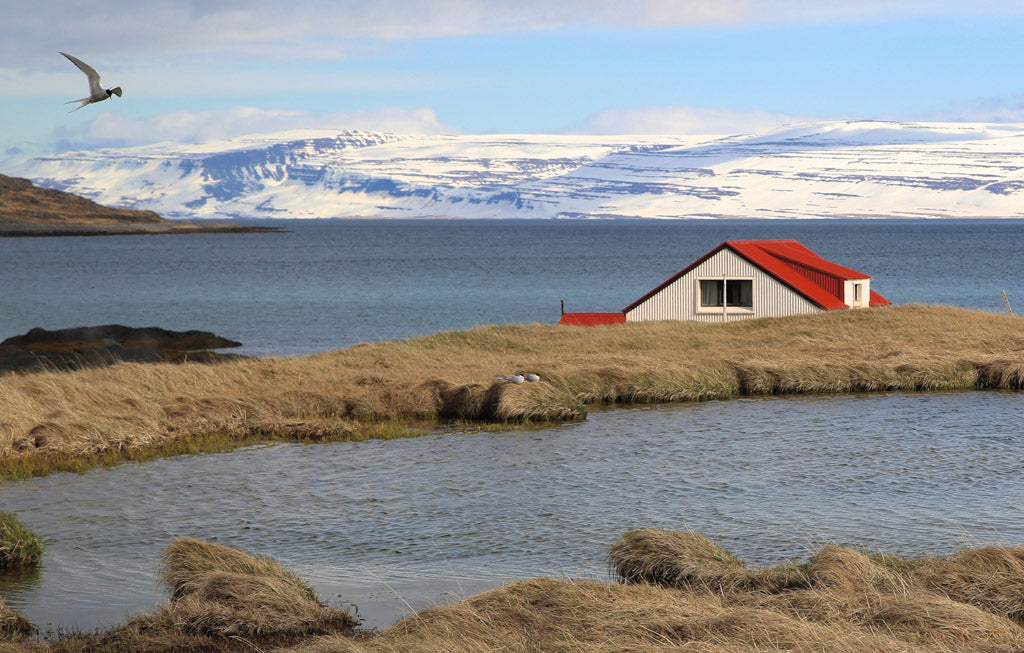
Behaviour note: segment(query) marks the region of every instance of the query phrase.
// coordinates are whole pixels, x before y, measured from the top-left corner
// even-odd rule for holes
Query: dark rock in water
[[[219,353],[211,350],[240,347],[242,343],[217,336],[210,332],[192,330],[183,332],[169,331],[158,327],[138,328],[115,325],[82,327],[50,331],[36,327],[23,335],[10,337],[0,343],[0,371],[35,371],[47,369],[65,370],[110,365],[120,362],[216,362],[246,358],[240,355]]]

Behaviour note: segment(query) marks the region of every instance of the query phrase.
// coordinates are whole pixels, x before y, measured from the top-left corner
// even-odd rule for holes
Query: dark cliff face
[[[60,226],[81,225],[145,225],[171,223],[151,211],[146,211],[106,207],[85,198],[62,191],[37,187],[26,179],[0,175],[0,225],[19,224]]]
[[[50,330],[35,328],[22,335],[10,337],[0,343],[0,372],[11,371],[64,370],[104,366],[122,362],[214,362],[237,359],[243,356],[217,352],[212,350],[240,347],[242,343],[217,336],[213,333],[193,330],[183,332],[169,331],[158,327],[137,328],[117,325]]]

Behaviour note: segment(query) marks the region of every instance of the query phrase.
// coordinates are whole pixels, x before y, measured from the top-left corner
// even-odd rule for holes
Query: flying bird
[[[97,71],[87,64],[73,56],[63,52],[59,52],[79,68],[88,78],[90,92],[89,96],[81,99],[64,102],[67,104],[77,102],[81,104],[71,111],[74,112],[89,104],[106,100],[113,95],[122,96],[122,90],[119,86],[108,89],[104,89],[101,85],[100,80],[100,76]]]

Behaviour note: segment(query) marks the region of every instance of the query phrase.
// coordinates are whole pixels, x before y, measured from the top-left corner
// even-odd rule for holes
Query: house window
[[[701,299],[700,304],[703,307],[719,307],[723,306],[724,294],[723,289],[724,285],[724,281],[720,280],[700,280]]]
[[[700,280],[700,304],[701,308],[720,307],[735,307],[753,309],[753,285],[752,280]]]
[[[860,303],[862,298],[862,283],[853,283],[854,297],[854,303]]]

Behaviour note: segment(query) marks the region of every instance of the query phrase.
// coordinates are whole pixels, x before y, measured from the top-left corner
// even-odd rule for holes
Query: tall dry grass
[[[893,556],[873,556],[837,546],[826,547],[805,564],[791,564],[769,569],[751,569],[699,534],[643,530],[625,534],[610,550],[609,563],[624,582],[648,583],[721,599],[723,606],[744,610],[767,610],[817,624],[850,626],[869,634],[890,637],[927,650],[1024,651],[1024,547],[992,547],[963,551],[947,557],[910,559]]]
[[[777,592],[789,589],[806,588],[811,584],[804,566],[791,565],[761,570],[750,570],[735,556],[721,548],[705,537],[694,533],[646,529],[628,532],[614,544],[609,554],[609,561],[615,572],[624,582],[639,582],[698,590],[705,593],[719,594],[748,591],[753,592]]]
[[[359,622],[346,611],[323,604],[310,586],[269,558],[251,555],[225,546],[191,538],[180,538],[168,544],[162,561],[160,579],[172,596],[170,603],[153,612],[132,618],[126,625],[103,632],[65,636],[54,641],[42,650],[72,653],[99,651],[132,651],[140,653],[154,653],[158,651],[262,651],[298,643],[320,635],[353,636]]]
[[[545,653],[689,651],[701,653],[735,653],[757,651],[905,652],[926,650],[907,646],[892,638],[865,632],[844,624],[826,625],[804,620],[769,609],[729,607],[720,598],[645,585],[627,585],[542,578],[518,582],[445,607],[432,608],[408,618],[368,640],[328,636],[288,650],[292,653],[391,653],[424,652],[468,653]]]
[[[855,392],[859,391],[1024,388],[1024,331],[1018,318],[945,307],[914,305],[712,325],[682,322],[640,323],[587,328],[546,325],[495,326],[355,347],[300,359],[246,360],[213,365],[121,364],[110,368],[0,376],[0,466],[8,476],[119,460],[161,451],[181,451],[214,440],[224,446],[249,439],[270,437],[351,438],[400,433],[404,425],[418,420],[490,422],[582,419],[589,404],[704,400],[750,394]],[[543,381],[512,386],[494,376],[519,371],[538,372]]]
[[[651,530],[628,532],[613,546],[608,559],[623,583],[542,579],[517,582],[450,605],[425,610],[366,640],[328,635],[289,649],[291,653],[501,652],[506,653],[548,652],[689,651],[720,653],[771,651],[872,653],[881,652],[938,652],[1017,653],[1024,649],[1024,633],[1018,615],[1024,549],[997,547],[965,551],[943,558],[906,559],[893,556],[873,556],[837,546],[826,547],[808,561],[764,569],[750,568],[702,535]]]
[[[763,569],[752,568],[702,535],[646,529],[625,534],[609,551],[609,561],[621,582],[541,578],[515,582],[448,605],[429,608],[379,632],[362,632],[348,613],[322,604],[306,583],[271,560],[207,542],[186,538],[173,541],[165,551],[160,577],[172,596],[170,603],[109,631],[58,637],[49,641],[27,640],[32,627],[0,605],[0,651],[68,653],[91,651],[288,651],[292,653],[396,653],[416,652],[489,653],[675,651],[722,653],[769,651],[859,653],[889,652],[912,653],[1018,653],[1023,650],[1024,547],[989,547],[962,551],[945,557],[902,558],[828,545],[808,560]]]

